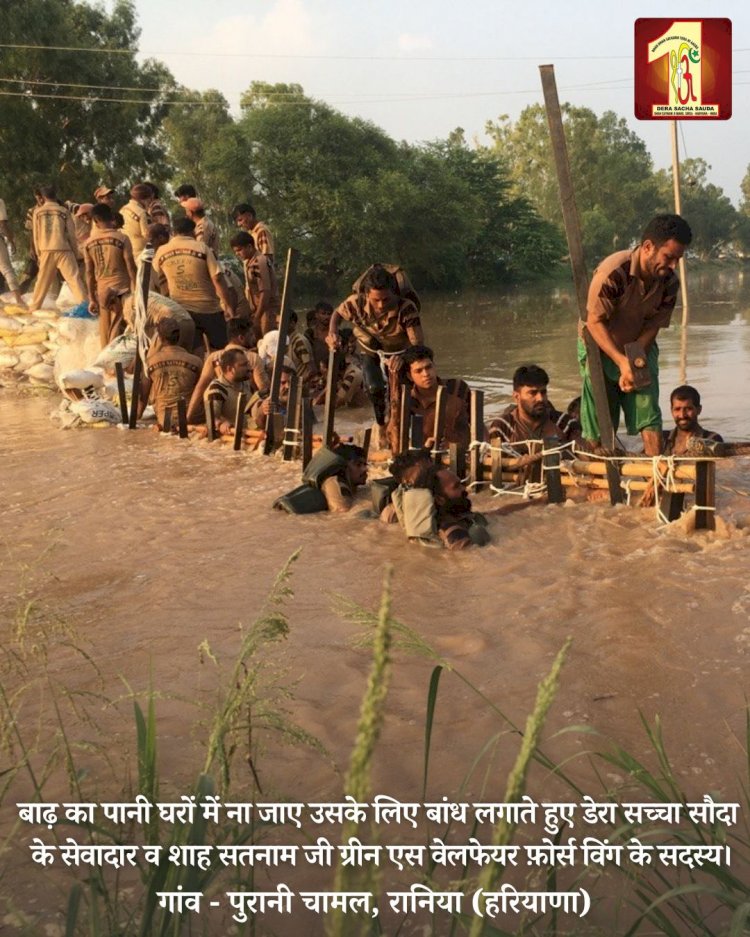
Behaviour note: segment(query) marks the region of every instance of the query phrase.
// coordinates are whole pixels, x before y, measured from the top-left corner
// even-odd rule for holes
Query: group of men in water
[[[244,282],[218,256],[219,236],[193,186],[183,185],[174,191],[182,211],[172,220],[151,183],[138,183],[130,191],[130,200],[117,211],[112,188],[99,186],[93,201],[69,211],[49,185],[36,190],[37,205],[31,214],[32,256],[39,268],[31,308],[39,307],[58,271],[78,301],[88,295],[89,311],[99,317],[101,343],[106,345],[131,323],[138,265],[151,259],[146,328],[153,337],[141,393],[142,407],[150,399],[160,425],[181,396],[188,400],[188,421],[194,424],[206,419],[204,403],[207,399],[219,433],[232,430],[238,398],[244,394],[248,428],[263,430],[269,412],[267,363],[278,345],[279,291],[272,234],[248,202],[236,206],[232,214],[239,229],[229,243],[243,268]],[[297,330],[296,314],[282,344],[307,396],[323,403],[330,350],[343,351],[336,388],[337,403],[350,403],[362,389],[372,403],[380,445],[398,449],[401,392],[408,395],[410,413],[421,415],[426,451],[453,443],[469,446],[469,386],[460,378],[440,378],[433,351],[425,343],[420,299],[402,268],[375,264],[357,279],[349,296],[335,308],[321,300],[307,315],[307,330]],[[669,324],[679,287],[675,269],[692,236],[688,223],[678,215],[660,215],[648,222],[638,247],[610,255],[593,271],[583,328],[599,348],[611,420],[616,429],[622,409],[629,434],[641,434],[646,455],[684,454],[691,436],[721,438],[699,426],[700,396],[692,386],[676,387],[670,398],[675,430],[663,432],[659,398],[657,334]],[[485,441],[499,445],[554,438],[596,451],[601,442],[597,406],[582,332],[578,342],[583,394],[563,411],[556,410],[547,397],[548,374],[536,364],[520,366],[513,376],[513,404],[485,428]],[[406,491],[430,489],[448,544],[462,546],[483,540],[460,481],[445,469],[434,469],[412,453],[399,455],[392,466],[403,506]],[[346,510],[363,478],[361,451],[346,447],[306,482],[325,496],[317,502],[330,510]],[[435,439],[437,391],[442,385],[445,402],[443,438]],[[279,402],[284,406],[289,381],[283,377]],[[388,519],[405,517],[394,501]],[[154,255],[143,255],[148,242]],[[469,521],[454,522],[463,513]]]

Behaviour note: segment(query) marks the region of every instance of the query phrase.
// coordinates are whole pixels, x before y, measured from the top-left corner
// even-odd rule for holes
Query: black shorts
[[[222,312],[212,313],[200,313],[191,311],[190,314],[196,328],[196,347],[202,343],[202,337],[205,333],[208,338],[212,350],[221,350],[227,345],[227,338],[226,321]]]

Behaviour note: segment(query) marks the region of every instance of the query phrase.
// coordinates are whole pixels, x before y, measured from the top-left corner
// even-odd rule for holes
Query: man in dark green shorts
[[[632,251],[620,251],[604,259],[594,272],[588,294],[586,326],[601,351],[610,410],[615,430],[619,423],[620,408],[624,413],[628,434],[641,433],[646,455],[658,455],[662,450],[662,420],[659,402],[657,333],[669,324],[679,288],[679,281],[674,271],[692,237],[689,225],[679,215],[659,215],[650,221],[643,233],[641,244]],[[583,341],[579,339],[578,355],[584,379],[581,408],[581,421],[585,438],[599,442],[600,436]],[[626,343],[637,343],[644,350],[651,381],[648,386],[636,389],[631,364],[625,350]]]

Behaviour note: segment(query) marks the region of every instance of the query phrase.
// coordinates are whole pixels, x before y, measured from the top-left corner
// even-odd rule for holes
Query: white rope
[[[515,488],[498,488],[490,483],[489,487],[495,496],[504,495],[519,496],[527,500],[531,500],[542,497],[547,492],[547,487],[545,483],[536,483],[527,481],[521,489]]]

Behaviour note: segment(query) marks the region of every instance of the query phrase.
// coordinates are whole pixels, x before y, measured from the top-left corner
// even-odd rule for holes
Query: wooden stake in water
[[[184,439],[188,439],[187,408],[187,402],[185,396],[178,397],[177,406],[177,414],[178,420],[179,438]]]
[[[483,391],[472,390],[470,401],[470,433],[472,444],[469,460],[469,478],[472,483],[483,483],[483,461],[481,444],[484,440],[485,432],[483,411],[484,395]],[[478,491],[482,484],[476,484],[474,489]]]
[[[296,249],[290,248],[288,252],[284,279],[278,328],[279,329],[277,350],[274,360],[269,396],[269,410],[266,422],[266,436],[263,448],[263,454],[268,455],[281,443],[281,437],[274,439],[273,433],[278,424],[273,418],[279,403],[281,376],[284,365],[284,358],[286,350],[291,312],[291,296],[299,253]]]
[[[337,381],[341,357],[341,353],[331,348],[329,354],[324,415],[323,442],[325,446],[330,447],[333,442]]]
[[[299,427],[302,396],[302,383],[296,371],[289,370],[289,394],[284,431],[283,460],[290,461],[297,457],[299,449],[297,434]]]
[[[433,459],[436,464],[441,464],[442,458],[442,450],[445,434],[447,395],[445,385],[438,385],[435,407],[436,406],[434,425]]]
[[[129,424],[129,429],[133,430],[136,429],[138,408],[141,394],[141,384],[142,364],[139,351],[137,351],[135,356],[133,376],[133,386]]]
[[[245,423],[245,408],[247,401],[247,395],[243,393],[239,393],[237,400],[234,432],[233,451],[240,451],[242,447],[242,442]]]
[[[546,110],[557,175],[562,210],[580,316],[585,324],[588,286],[588,279],[584,257],[580,225],[569,164],[566,143],[553,66],[541,65],[540,70]],[[587,354],[587,365],[591,381],[601,442],[608,450],[614,450],[616,446],[615,432],[610,414],[600,349],[584,325],[582,330]],[[614,462],[608,462],[609,491],[611,503],[620,503],[623,497],[618,469]]]
[[[124,375],[124,371],[122,363],[118,362],[115,365],[115,369],[118,391],[118,395],[121,417],[121,423],[125,425],[129,423]]]
[[[684,255],[679,262],[679,274],[682,304],[681,339],[680,368],[680,384],[687,384],[687,334],[689,315],[687,274]],[[677,120],[670,121],[671,127],[672,161],[674,201],[676,214],[682,215],[678,141],[677,132]]]

